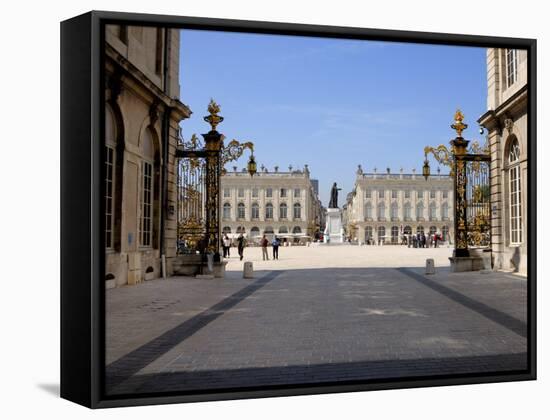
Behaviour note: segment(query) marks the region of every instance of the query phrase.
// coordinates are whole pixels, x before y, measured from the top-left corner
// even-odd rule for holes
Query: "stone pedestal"
[[[478,251],[473,249],[465,251],[468,256],[455,256],[456,249],[453,253],[453,257],[449,257],[451,267],[451,272],[455,272],[478,271],[484,269],[484,262],[481,253],[476,252]]]
[[[324,233],[324,243],[344,243],[344,237],[342,223],[342,211],[338,208],[328,208],[326,216],[326,227]]]
[[[198,254],[192,254],[188,255],[179,255],[174,258],[172,263],[174,275],[189,276],[197,276],[202,275],[220,278],[224,278],[225,274],[225,268],[227,264],[227,261],[214,261],[212,264],[212,270],[210,270],[208,264],[204,261],[202,256]]]
[[[451,265],[451,272],[479,271],[483,268],[483,262],[482,258],[478,257],[473,257],[449,257]]]

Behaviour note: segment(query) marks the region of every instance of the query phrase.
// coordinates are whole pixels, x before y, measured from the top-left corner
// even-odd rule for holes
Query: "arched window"
[[[520,148],[517,138],[513,137],[510,142],[509,147],[508,160],[507,165],[508,163],[509,197],[509,214],[510,236],[510,244],[520,244],[523,240],[522,215],[522,202],[520,156]]]
[[[449,227],[445,225],[445,226],[442,227],[442,235],[443,241],[447,241],[448,240],[449,232]]]
[[[273,227],[271,226],[267,226],[264,230],[264,234],[267,234],[265,235],[271,234],[271,236],[274,232]]]
[[[293,217],[295,219],[301,219],[301,207],[300,203],[295,203],[293,209],[294,212]]]
[[[429,234],[432,235],[436,233],[437,229],[435,226],[430,226],[429,230]]]
[[[106,105],[105,110],[105,160],[104,164],[105,168],[105,206],[104,210],[105,224],[104,230],[105,234],[105,245],[106,249],[111,249],[114,245],[113,231],[114,229],[114,198],[116,151],[116,121],[110,106]]]
[[[404,206],[404,219],[410,221],[411,219],[411,205],[408,201]]]
[[[378,239],[384,239],[385,235],[385,227],[383,226],[379,226],[378,229]]]
[[[391,206],[391,216],[392,220],[398,220],[398,205],[395,201]]]
[[[302,231],[300,227],[299,226],[295,226],[293,229],[292,233],[297,234],[303,233],[302,232]]]
[[[242,226],[237,227],[237,231],[236,229],[237,234],[245,234],[246,232],[244,227]]]
[[[441,209],[442,219],[444,220],[448,220],[449,216],[449,210],[448,205],[446,202],[442,204]]]
[[[258,227],[253,227],[252,229],[251,227],[250,235],[252,238],[261,236],[260,235],[260,231]]]
[[[373,215],[372,214],[372,205],[369,201],[365,206],[365,218],[368,220],[372,220]]]
[[[273,204],[271,203],[267,203],[265,207],[265,218],[268,219],[273,219]]]
[[[223,219],[228,220],[231,218],[231,204],[229,203],[224,203],[223,208],[223,216],[222,214]]]
[[[288,228],[286,226],[282,226],[280,227],[279,228],[279,234],[287,234],[288,232]]]
[[[366,226],[365,229],[365,242],[367,242],[367,243],[373,239],[373,227],[371,226]]]
[[[225,226],[222,231],[223,234],[231,234],[231,227],[227,226]]]
[[[417,220],[423,220],[423,217],[424,207],[422,202],[419,202],[416,207],[416,216]]]
[[[408,225],[404,227],[404,234],[412,234],[412,230],[411,226]]]
[[[382,220],[381,221],[385,220],[385,207],[384,203],[380,203],[378,206],[378,220]]]
[[[436,214],[436,206],[435,202],[431,202],[429,206],[429,216],[430,220],[435,220],[437,219]]]
[[[392,244],[396,244],[398,243],[399,233],[399,227],[397,226],[392,226],[391,231],[391,240]]]
[[[420,226],[417,226],[416,232],[422,234],[424,233],[424,227],[422,225],[418,225]]]
[[[256,220],[259,219],[259,207],[258,203],[253,203],[251,209],[251,218]]]
[[[286,203],[281,203],[279,207],[279,218],[282,219],[287,219],[287,207]]]
[[[239,203],[237,207],[237,218],[240,219],[245,219],[245,204],[243,203]]]

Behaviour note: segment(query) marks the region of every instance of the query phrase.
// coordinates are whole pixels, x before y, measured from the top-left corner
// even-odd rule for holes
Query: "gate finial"
[[[217,114],[220,112],[220,106],[211,98],[210,102],[207,109],[208,109],[209,115],[204,117],[204,120],[210,124],[211,126],[212,131],[216,131],[216,129],[217,125],[223,121],[225,119],[221,116]]]
[[[455,122],[451,126],[452,129],[456,130],[457,134],[458,137],[462,137],[462,131],[466,129],[468,126],[467,124],[463,123],[464,117],[463,113],[462,113],[459,108],[455,113],[454,118]]]

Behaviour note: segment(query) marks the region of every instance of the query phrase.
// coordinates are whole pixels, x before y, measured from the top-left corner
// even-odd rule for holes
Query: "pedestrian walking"
[[[244,256],[244,248],[246,245],[246,241],[242,233],[241,233],[238,238],[237,240],[238,242],[238,253],[240,257],[240,260],[242,260]]]
[[[263,237],[261,241],[262,252],[262,256],[263,260],[269,260],[267,247],[269,242],[268,241],[265,234]]]
[[[224,258],[228,258],[230,257],[230,253],[231,241],[227,234],[225,234],[222,242],[223,246],[223,256]]]
[[[272,242],[273,254],[273,259],[277,259],[278,261],[278,252],[280,244],[280,240],[275,236]]]

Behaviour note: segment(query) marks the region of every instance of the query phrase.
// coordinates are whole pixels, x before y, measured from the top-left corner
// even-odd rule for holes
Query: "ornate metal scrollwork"
[[[180,129],[176,156],[180,158],[178,165],[178,249],[182,252],[208,252],[218,253],[220,240],[219,235],[219,199],[220,177],[225,171],[224,165],[228,162],[238,159],[246,149],[253,151],[254,146],[252,142],[241,143],[233,139],[227,146],[223,145],[224,136],[216,131],[216,126],[223,121],[223,117],[219,115],[220,107],[215,101],[211,100],[208,107],[209,114],[203,119],[211,125],[211,132],[203,134],[204,140],[200,140],[194,133],[189,140],[183,139]]]
[[[450,148],[444,145],[440,145],[436,147],[426,146],[424,150],[425,158],[424,167],[425,177],[429,176],[428,154],[432,154],[437,162],[450,168],[450,175],[454,178],[455,195],[455,256],[468,256],[468,246],[486,247],[491,245],[490,231],[491,227],[490,202],[490,148],[488,144],[481,145],[478,141],[469,142],[462,137],[462,133],[468,126],[464,122],[464,115],[458,109],[454,117],[454,123],[450,126],[457,132],[457,137],[450,142]]]
[[[242,143],[235,139],[234,139],[228,143],[227,146],[223,147],[221,153],[221,164],[223,168],[228,162],[234,161],[240,158],[246,149],[249,149],[252,153],[254,150],[254,144],[251,142],[246,142]]]

